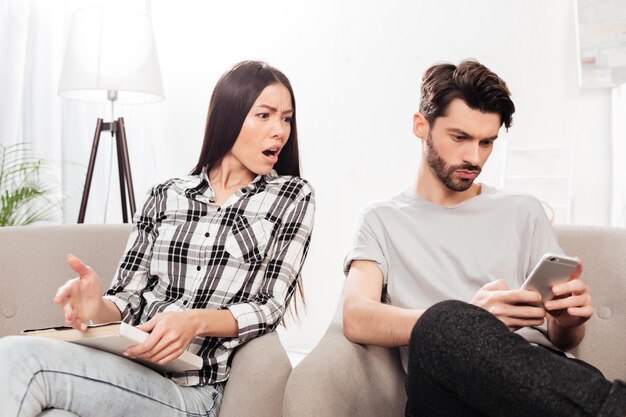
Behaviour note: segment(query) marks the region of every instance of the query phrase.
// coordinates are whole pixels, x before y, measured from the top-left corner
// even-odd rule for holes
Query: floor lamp
[[[124,121],[122,117],[114,120],[114,104],[140,104],[164,100],[163,88],[151,21],[149,17],[143,14],[129,10],[101,7],[95,7],[77,10],[72,17],[58,91],[60,96],[68,99],[100,103],[105,102],[111,104],[111,122],[103,122],[102,118],[97,119],[85,183],[79,212],[78,223],[84,222],[98,149],[102,132],[110,132],[116,148],[123,222],[127,223],[133,216],[136,209]]]
[[[134,196],[134,190],[129,160],[124,122],[123,118],[119,117],[118,120],[107,123],[103,123],[103,119],[97,119],[96,128],[93,141],[86,179],[79,212],[78,223],[83,223],[84,221],[88,199],[92,181],[95,162],[101,134],[105,131],[110,131],[113,139],[114,137],[117,153],[119,180],[123,222],[128,223],[128,211],[131,219],[136,210],[136,206]],[[126,196],[128,196],[128,205],[127,207]]]

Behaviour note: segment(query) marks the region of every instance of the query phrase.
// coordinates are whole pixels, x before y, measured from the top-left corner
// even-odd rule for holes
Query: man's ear
[[[418,112],[414,114],[413,121],[413,131],[416,136],[424,141],[428,137],[429,129],[429,124],[425,117],[420,113]]]

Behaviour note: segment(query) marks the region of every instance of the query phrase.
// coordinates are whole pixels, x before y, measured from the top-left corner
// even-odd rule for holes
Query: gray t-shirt
[[[352,260],[370,260],[375,262],[382,272],[389,304],[410,309],[424,309],[440,301],[451,299],[469,301],[484,284],[502,278],[512,290],[518,288],[545,252],[563,254],[554,232],[540,202],[530,195],[500,190],[483,184],[481,194],[452,207],[440,206],[420,197],[410,188],[387,200],[370,204],[361,211],[358,219],[352,247],[345,259],[344,270],[347,276]],[[517,332],[529,341],[556,349],[545,337],[545,324],[541,329],[525,328]],[[408,353],[406,347],[400,350],[403,365],[406,371]]]

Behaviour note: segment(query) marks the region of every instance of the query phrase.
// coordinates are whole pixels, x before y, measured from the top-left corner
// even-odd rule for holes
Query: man
[[[584,323],[594,314],[587,285],[581,278],[582,264],[568,279],[552,288],[553,298],[542,305],[540,293],[518,288],[544,252],[563,253],[540,203],[531,196],[507,192],[474,182],[490,154],[502,125],[509,129],[515,109],[505,82],[477,61],[465,61],[458,65],[442,64],[428,68],[422,80],[420,110],[414,115],[413,132],[422,142],[422,161],[414,186],[388,200],[369,205],[361,212],[353,244],[344,264],[347,276],[344,310],[344,334],[354,342],[399,348],[407,377],[407,416],[626,416],[626,384],[607,381],[597,369],[562,352],[578,345],[584,336]]]

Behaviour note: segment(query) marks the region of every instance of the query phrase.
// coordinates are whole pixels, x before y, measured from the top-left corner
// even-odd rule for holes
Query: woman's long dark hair
[[[191,174],[195,175],[200,174],[203,168],[214,164],[222,159],[233,146],[239,134],[244,121],[252,106],[262,91],[268,86],[274,84],[282,84],[287,88],[291,96],[293,114],[291,118],[291,131],[287,142],[282,150],[278,161],[273,167],[279,175],[300,176],[299,151],[297,137],[295,97],[289,80],[283,73],[264,62],[258,61],[242,61],[234,66],[221,77],[214,88],[209,107],[206,123],[203,145],[199,159]]]

